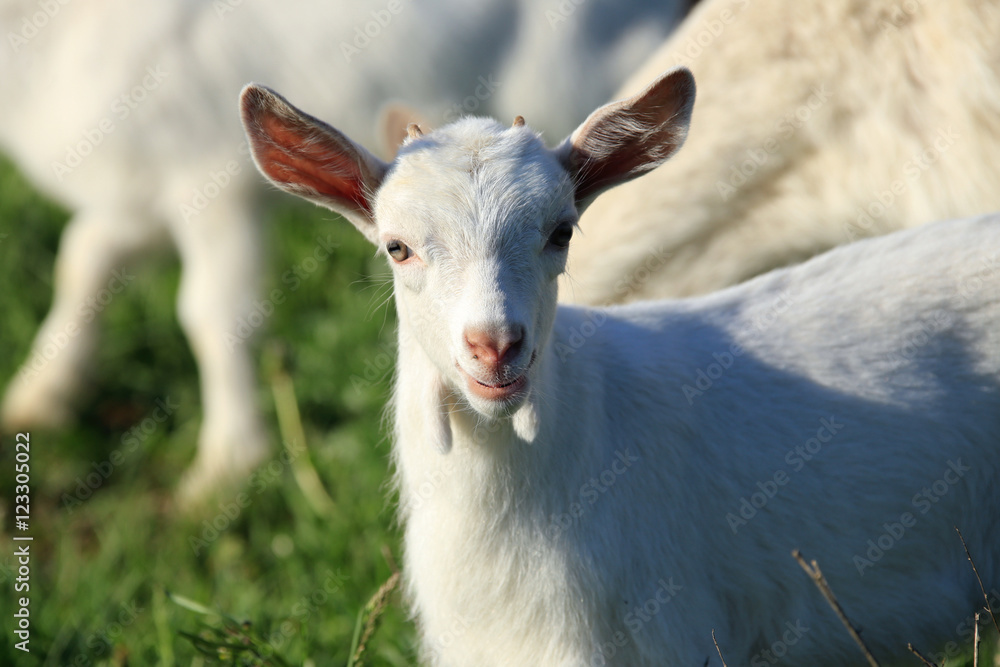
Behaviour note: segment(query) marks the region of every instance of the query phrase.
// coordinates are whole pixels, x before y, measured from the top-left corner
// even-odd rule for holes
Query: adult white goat
[[[71,418],[97,337],[98,319],[87,304],[106,296],[114,274],[154,248],[175,245],[184,265],[177,309],[199,366],[204,414],[198,457],[182,488],[189,498],[213,489],[220,477],[245,474],[268,452],[269,437],[258,415],[253,365],[246,338],[275,307],[258,292],[262,261],[258,226],[260,181],[249,167],[240,126],[231,111],[231,101],[247,80],[259,78],[281,83],[285,90],[342,119],[354,135],[374,139],[374,117],[390,91],[420,105],[433,118],[484,109],[507,98],[506,71],[536,67],[535,83],[587,75],[590,95],[605,96],[663,37],[687,9],[689,2],[595,1],[584,7],[540,7],[532,0],[497,0],[472,4],[451,0],[411,3],[292,2],[172,0],[94,0],[84,3],[3,0],[0,4],[0,28],[9,48],[0,49],[0,73],[6,95],[0,107],[0,146],[39,188],[74,213],[63,237],[57,261],[54,303],[21,369],[5,392],[2,415],[5,428],[58,424]],[[574,126],[595,104],[553,106],[546,118],[555,126]],[[593,20],[614,9],[612,21]],[[564,63],[581,63],[579,73]]]
[[[583,217],[582,233],[572,249],[560,299],[590,305],[705,293],[731,285],[773,268],[795,263],[845,242],[949,218],[977,215],[1000,209],[1000,39],[1000,6],[990,0],[958,0],[948,3],[892,0],[808,0],[792,3],[776,0],[705,0],[621,89],[620,98],[636,93],[661,72],[678,65],[689,65],[700,84],[699,109],[684,152],[664,167],[601,198]],[[642,238],[644,243],[620,243],[619,238]]]
[[[257,167],[280,188],[342,213],[391,259],[399,321],[399,368],[394,398],[396,463],[405,536],[405,568],[429,663],[437,665],[716,665],[711,630],[732,662],[745,665],[781,641],[794,665],[842,665],[859,661],[860,653],[790,556],[793,547],[818,558],[833,588],[878,656],[901,655],[908,640],[920,644],[942,640],[976,607],[977,587],[953,527],[960,525],[988,585],[1000,585],[1000,550],[1000,218],[950,222],[857,244],[709,297],[593,310],[557,305],[557,285],[578,214],[600,191],[654,168],[682,145],[694,97],[693,78],[683,68],[665,74],[637,96],[600,108],[558,148],[550,151],[519,118],[509,130],[490,120],[469,118],[406,142],[393,164],[385,164],[335,129],[301,112],[266,87],[248,86],[241,97],[243,119]]]

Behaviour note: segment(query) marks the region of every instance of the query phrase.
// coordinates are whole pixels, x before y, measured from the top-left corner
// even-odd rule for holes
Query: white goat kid
[[[399,322],[399,368],[394,399],[395,445],[409,591],[420,624],[426,661],[435,665],[717,665],[712,628],[731,663],[744,664],[782,640],[792,664],[845,665],[861,655],[789,554],[796,547],[819,559],[831,584],[875,651],[884,656],[903,654],[905,642],[938,642],[976,608],[976,586],[952,526],[961,526],[988,585],[1000,585],[1000,393],[999,219],[954,222],[864,242],[709,297],[594,310],[556,305],[557,284],[578,213],[601,191],[656,167],[682,145],[694,97],[693,77],[684,68],[667,73],[637,96],[600,108],[555,151],[518,120],[510,129],[485,119],[466,119],[423,136],[415,130],[392,164],[383,163],[333,128],[303,113],[266,88],[248,86],[242,96],[242,114],[256,164],[280,188],[342,213],[392,260]]]

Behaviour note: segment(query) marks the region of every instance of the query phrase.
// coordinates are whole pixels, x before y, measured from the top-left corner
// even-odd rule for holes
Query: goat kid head
[[[463,396],[474,410],[490,419],[511,415],[530,393],[535,362],[550,337],[556,309],[556,278],[565,268],[568,247],[580,213],[602,191],[648,172],[669,158],[684,142],[696,91],[691,73],[683,68],[667,72],[638,95],[599,108],[560,146],[551,150],[521,121],[508,128],[488,119],[466,118],[425,135],[413,126],[393,163],[385,163],[330,126],[298,110],[271,89],[251,84],[241,92],[241,112],[254,160],[262,173],[281,189],[343,214],[391,260],[401,327],[414,338],[438,371],[442,384]]]

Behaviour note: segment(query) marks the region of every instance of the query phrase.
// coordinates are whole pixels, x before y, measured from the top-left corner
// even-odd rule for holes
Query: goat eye
[[[395,262],[402,262],[412,256],[412,253],[409,247],[403,243],[397,240],[391,240],[386,243],[386,250]]]
[[[549,237],[548,242],[553,246],[562,249],[567,248],[573,235],[573,224],[564,222],[557,225]]]

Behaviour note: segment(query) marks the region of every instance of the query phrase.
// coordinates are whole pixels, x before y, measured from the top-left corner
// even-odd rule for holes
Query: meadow
[[[17,563],[13,555],[14,434],[4,434],[0,457],[0,604],[4,630],[0,635],[0,664],[41,666],[251,664],[348,665],[359,612],[393,572],[399,555],[399,530],[393,516],[384,405],[390,388],[395,330],[393,306],[387,303],[387,267],[353,228],[331,214],[284,198],[265,217],[270,249],[265,291],[280,290],[285,297],[243,343],[251,345],[258,360],[259,396],[274,447],[273,456],[244,487],[223,491],[200,513],[185,516],[175,508],[173,492],[192,456],[201,415],[196,367],[174,313],[179,274],[178,259],[169,253],[125,270],[128,287],[102,306],[103,340],[94,356],[79,421],[67,430],[30,430],[31,473],[30,655],[16,649],[13,625]],[[51,301],[54,254],[68,214],[39,196],[6,161],[0,167],[0,374],[4,384],[15,374]],[[367,665],[414,665],[414,632],[394,593],[366,653]],[[275,398],[285,407],[287,447],[283,445]],[[213,613],[197,613],[187,599]]]

